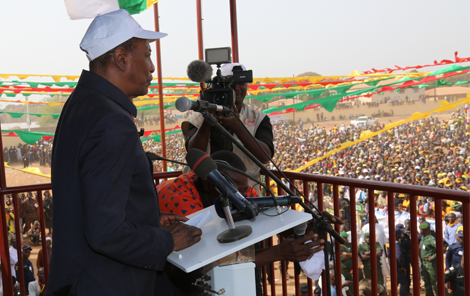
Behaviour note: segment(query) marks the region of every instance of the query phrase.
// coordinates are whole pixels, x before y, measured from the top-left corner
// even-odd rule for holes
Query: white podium
[[[176,252],[171,253],[167,259],[168,261],[182,270],[188,273],[212,263],[217,264],[217,260],[236,253],[234,258],[238,258],[239,251],[283,231],[287,230],[312,219],[310,214],[287,209],[283,209],[284,213],[278,216],[274,208],[264,212],[268,215],[261,213],[253,219],[236,222],[234,226],[247,225],[252,227],[253,231],[251,235],[244,239],[233,243],[222,244],[217,241],[217,235],[229,228],[225,220],[218,216],[213,205],[187,217],[190,218],[210,210],[213,217],[211,221],[201,228],[203,233],[200,242],[186,249]],[[216,266],[209,271],[210,280],[205,281],[211,285],[211,290],[218,291],[212,295],[243,296],[256,295],[255,286],[255,275],[254,270],[255,264],[251,262],[247,262],[243,263],[235,259],[233,265],[220,266]]]

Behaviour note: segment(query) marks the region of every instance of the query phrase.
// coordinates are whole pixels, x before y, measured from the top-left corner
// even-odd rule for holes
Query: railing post
[[[46,237],[45,222],[43,204],[42,195],[42,191],[38,191],[37,194],[38,199],[37,201],[39,206],[38,210],[39,212],[39,218],[41,222],[40,224],[41,236],[42,239],[41,244],[43,252],[42,251],[44,265],[45,281],[45,282],[47,286],[48,279],[49,269],[47,253]]]
[[[392,296],[398,296],[397,287],[398,286],[397,279],[397,267],[396,242],[395,225],[394,202],[394,196],[393,192],[388,192],[387,198],[388,208],[388,216],[389,234],[390,256],[389,255],[390,260],[391,282],[391,292]]]
[[[321,183],[317,183],[318,208],[321,213],[324,209],[323,196],[323,184]],[[323,270],[321,275],[322,285],[322,294],[323,296],[327,296],[327,286],[326,278],[326,274],[325,270]],[[328,238],[324,238],[326,242],[326,240]]]
[[[270,282],[271,290],[271,295],[274,296],[276,295],[276,291],[275,280],[274,262],[270,263],[270,272],[271,284]],[[275,244],[273,242],[273,238],[272,235],[269,239],[269,247],[271,247]]]
[[[4,295],[13,295],[12,277],[11,270],[11,265],[9,253],[9,248],[8,231],[6,219],[5,201],[4,203],[5,196],[1,193],[0,208],[1,222],[0,233],[3,240],[3,244],[0,244],[0,248],[1,262],[5,262],[1,266],[2,277],[3,287],[3,291]]]
[[[356,188],[351,186],[349,191],[350,195],[350,211],[351,237],[352,251],[353,257],[352,255],[353,267],[353,295],[359,295],[359,262],[357,254],[358,254],[358,240],[357,235],[358,233],[356,221],[356,202],[355,198]]]
[[[420,295],[420,287],[419,260],[419,256],[418,235],[417,217],[417,213],[416,196],[414,195],[410,195],[410,211],[411,233],[412,255],[413,285],[413,295]],[[436,211],[437,209],[437,203],[436,205]]]
[[[463,203],[463,220],[465,226],[466,224],[466,227],[464,227],[464,256],[465,262],[469,262],[470,256],[470,226],[469,228],[470,222],[470,201],[466,203]],[[466,276],[465,286],[465,290],[468,294],[470,290],[470,279],[469,281],[470,275],[470,264],[466,263],[464,267],[464,271]]]
[[[375,213],[375,198],[373,189],[369,188],[368,191],[369,216],[369,222],[370,244],[370,248],[371,282],[371,287],[372,295],[377,295],[378,286],[377,288],[378,281],[377,266],[376,245],[376,231],[375,226],[376,222]]]
[[[436,236],[436,249],[437,271],[438,269],[437,278],[437,287],[438,291],[434,291],[439,295],[445,295],[444,270],[443,246],[444,240],[443,238],[444,230],[442,226],[442,201],[438,199],[438,202],[435,202],[435,214]]]
[[[308,181],[303,180],[303,192],[304,196],[308,199],[309,198],[309,194]],[[313,296],[312,290],[313,282],[308,276],[307,278],[308,296]],[[297,296],[297,292],[296,295]]]
[[[20,285],[20,291],[21,295],[26,295],[25,293],[24,276],[23,266],[22,247],[21,248],[22,242],[22,229],[20,228],[19,217],[19,212],[18,197],[17,193],[12,194],[13,198],[14,212],[15,220],[14,218],[15,226],[15,231],[17,246],[18,259],[17,263],[18,267],[19,279],[17,279]]]
[[[342,279],[341,274],[342,276],[341,263],[341,245],[336,239],[335,241],[335,258],[336,256],[335,264],[334,269],[335,267],[336,283],[336,290],[338,291],[342,291]],[[338,185],[333,185],[333,196],[334,212],[335,217],[339,217],[339,198]],[[334,228],[335,226],[335,231],[339,233],[339,225],[335,223]]]

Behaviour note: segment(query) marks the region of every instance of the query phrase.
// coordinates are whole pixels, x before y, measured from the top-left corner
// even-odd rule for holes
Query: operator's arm
[[[238,115],[233,115],[228,117],[220,116],[215,116],[223,126],[232,130],[237,136],[242,143],[258,160],[264,164],[268,163],[269,159],[260,148],[257,144],[258,142],[260,145],[270,158],[274,153],[272,126],[268,116],[265,116],[261,122],[254,136],[255,138],[254,140],[250,133],[246,129],[241,121],[234,116],[239,116],[238,111],[234,105],[234,112]],[[247,106],[242,107],[247,109]]]
[[[193,125],[189,124],[188,132],[185,136],[185,139],[187,151],[189,151],[194,148],[198,149],[202,151],[206,151],[209,140],[210,129],[211,127],[208,121],[204,119],[199,129]]]

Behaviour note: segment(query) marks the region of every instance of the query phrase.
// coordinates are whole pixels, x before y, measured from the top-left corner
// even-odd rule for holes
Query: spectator
[[[29,295],[29,283],[34,281],[35,280],[34,273],[34,269],[32,263],[29,259],[32,249],[29,245],[25,245],[22,249],[23,265],[24,279],[25,289],[26,295]],[[18,280],[19,280],[19,272],[21,272],[18,266],[18,261],[15,265],[15,275]]]
[[[30,229],[27,234],[28,238],[29,238],[32,245],[37,246],[41,241],[41,232],[39,224],[39,222],[35,220],[33,228]]]
[[[37,277],[38,275],[38,280],[29,283],[28,289],[29,293],[28,295],[31,296],[41,296],[45,295],[46,290],[45,277],[45,272],[43,267],[39,267],[38,270]]]
[[[52,240],[50,237],[46,237],[46,247],[47,261],[48,271],[49,269],[50,260],[52,253]],[[44,252],[42,248],[41,249],[38,253],[37,262],[36,260],[36,265],[39,271],[39,268],[44,267],[44,261],[43,256]]]

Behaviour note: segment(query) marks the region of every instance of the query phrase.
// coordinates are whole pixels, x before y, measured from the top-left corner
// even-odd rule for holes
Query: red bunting
[[[363,74],[386,73],[385,72],[391,73],[395,71],[404,71],[410,69],[418,69],[422,68],[427,67],[442,65],[454,64],[455,63],[470,62],[470,57],[466,58],[459,58],[458,56],[458,52],[456,51],[454,55],[455,55],[455,61],[447,60],[441,60],[440,62],[434,61],[434,64],[422,65],[404,67],[400,67],[396,65],[395,64],[395,69],[388,68],[382,69],[378,69],[372,68],[372,70],[368,71],[363,71]]]
[[[160,133],[161,130],[152,130],[150,131],[144,131],[144,135],[147,136],[148,136],[154,132],[159,133]],[[180,129],[180,126],[176,125],[175,127],[171,128],[165,129],[165,132],[169,132],[168,131]]]

